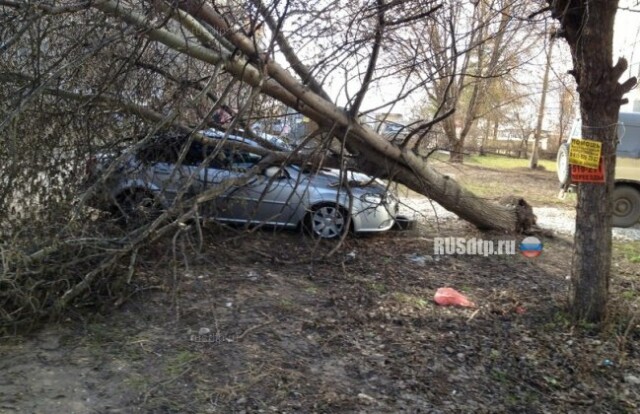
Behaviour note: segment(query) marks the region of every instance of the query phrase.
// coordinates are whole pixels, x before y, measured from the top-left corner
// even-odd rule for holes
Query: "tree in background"
[[[515,73],[511,71],[498,78],[492,79],[488,79],[486,98],[479,104],[477,117],[479,125],[482,122],[480,146],[478,150],[480,155],[484,155],[488,147],[489,152],[495,151],[501,148],[498,141],[501,126],[507,126],[511,127],[516,125],[520,126],[519,121],[522,113],[526,111],[527,104],[530,104],[529,93],[518,80]]]
[[[513,79],[514,73],[525,59],[523,53],[535,49],[535,37],[525,30],[531,30],[524,21],[516,16],[524,14],[527,6],[509,1],[494,0],[469,3],[456,1],[435,19],[413,26],[413,36],[400,47],[406,54],[424,56],[411,67],[411,74],[418,79],[417,83],[424,87],[435,117],[455,108],[455,113],[443,120],[439,126],[448,140],[450,153],[450,162],[463,162],[464,145],[477,120],[491,112],[489,108],[496,108],[513,100],[514,92],[506,94],[499,93],[502,82],[509,83],[509,78]],[[502,101],[493,101],[498,96]]]
[[[538,158],[539,144],[541,136],[546,106],[546,102],[549,85],[549,77],[551,69],[553,49],[555,38],[551,37],[546,48],[546,60],[542,82],[542,88],[537,116],[533,145],[529,166],[530,169],[534,169],[538,167]]]
[[[556,123],[556,128],[558,135],[556,142],[554,142],[552,148],[555,153],[563,141],[567,139],[571,131],[570,129],[575,118],[575,99],[574,95],[567,85],[567,79],[558,79],[559,86],[558,89],[558,117]]]

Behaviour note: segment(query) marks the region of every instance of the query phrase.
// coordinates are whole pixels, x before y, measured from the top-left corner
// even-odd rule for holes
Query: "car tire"
[[[149,191],[142,189],[132,189],[125,191],[116,197],[117,203],[114,210],[119,222],[127,227],[136,227],[149,222],[158,216],[159,210],[155,198]]]
[[[626,185],[617,185],[614,189],[612,199],[613,210],[612,219],[612,225],[615,227],[630,227],[636,224],[640,219],[640,191],[632,186]]]
[[[558,179],[563,187],[571,184],[570,170],[569,161],[569,143],[562,143],[558,150],[556,163],[557,167],[557,173]]]
[[[341,206],[333,204],[321,204],[313,207],[306,217],[306,228],[314,238],[325,239],[337,239],[343,236],[349,227],[350,218],[346,210]]]

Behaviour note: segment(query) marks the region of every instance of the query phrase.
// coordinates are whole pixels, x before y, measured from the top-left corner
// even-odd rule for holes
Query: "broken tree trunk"
[[[359,169],[368,174],[392,179],[405,185],[413,190],[434,200],[448,210],[454,212],[461,218],[481,229],[487,230],[491,229],[509,232],[524,232],[531,229],[535,222],[533,214],[524,214],[512,205],[502,205],[479,198],[463,187],[454,179],[435,170],[422,158],[410,151],[401,149],[389,143],[368,128],[357,125],[350,140],[351,147],[359,153],[357,160]]]

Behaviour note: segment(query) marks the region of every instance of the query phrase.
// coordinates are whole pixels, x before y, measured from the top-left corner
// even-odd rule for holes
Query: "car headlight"
[[[379,194],[372,193],[369,193],[365,194],[360,197],[362,201],[373,204],[381,204],[383,201],[383,196]]]

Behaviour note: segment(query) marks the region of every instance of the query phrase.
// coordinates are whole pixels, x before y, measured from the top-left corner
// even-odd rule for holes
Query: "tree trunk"
[[[531,208],[524,200],[520,199],[511,202],[507,205],[496,204],[477,197],[472,193],[462,187],[452,178],[436,171],[420,157],[409,151],[403,151],[400,156],[401,162],[394,161],[387,153],[380,153],[365,145],[360,147],[363,156],[359,157],[358,169],[372,175],[380,175],[380,172],[387,171],[392,173],[391,178],[404,184],[416,192],[427,195],[435,201],[465,220],[484,230],[493,229],[508,232],[528,232],[535,224],[535,217]],[[390,151],[396,151],[395,147]]]
[[[485,146],[489,136],[490,124],[488,120],[485,122],[483,134],[481,141],[480,147],[478,152],[480,156],[484,156],[485,154]]]
[[[552,51],[555,38],[551,37],[548,50],[546,64],[543,79],[542,91],[540,104],[537,117],[537,122],[534,137],[533,147],[530,160],[529,167],[531,169],[537,168],[538,164],[538,158],[539,144],[544,117],[546,98],[549,81],[549,75],[551,64]]]
[[[455,119],[451,117],[443,121],[443,129],[449,145],[449,162],[454,163],[463,163],[464,159],[464,154],[463,154],[465,138],[461,131],[459,135],[456,126]]]
[[[459,139],[452,142],[450,149],[449,162],[454,163],[463,163],[464,159],[464,140]]]
[[[518,159],[523,158],[527,158],[528,150],[528,139],[529,135],[528,134],[520,141],[520,145],[518,150],[517,157]],[[523,151],[524,152],[524,156],[522,156]]]
[[[611,195],[613,187],[613,178],[615,167],[615,127],[592,128],[591,126],[603,126],[616,124],[618,116],[618,110],[612,111],[596,102],[585,101],[581,106],[583,125],[582,133],[584,138],[603,142],[603,161],[605,166],[607,179],[605,184],[578,183],[576,226],[572,266],[572,279],[573,287],[572,310],[576,318],[597,321],[603,320],[606,314],[611,262],[612,237],[611,232]]]
[[[615,156],[617,142],[616,131],[619,110],[623,95],[635,85],[636,81],[634,77],[621,85],[617,82],[628,66],[624,59],[620,59],[616,65],[612,66],[613,25],[619,1],[605,0],[585,0],[577,1],[561,0],[548,1],[552,12],[562,25],[561,35],[567,40],[572,54],[574,68],[572,72],[576,80],[580,101],[583,137],[602,142],[602,150],[606,184],[579,184],[573,257],[571,273],[573,289],[571,301],[572,312],[575,318],[595,322],[602,321],[606,315],[611,262],[612,235],[611,230],[611,196],[614,182]]]

